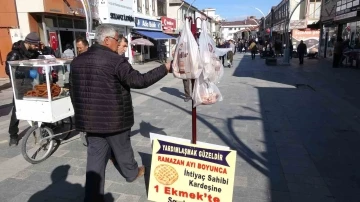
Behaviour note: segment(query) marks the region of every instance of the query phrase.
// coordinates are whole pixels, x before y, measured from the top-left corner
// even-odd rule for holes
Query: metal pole
[[[285,34],[286,46],[284,56],[284,63],[286,64],[290,64],[290,60],[289,47],[290,43],[289,45],[290,38],[289,33],[289,29],[291,18],[297,8],[304,0],[299,0],[299,1],[295,7],[291,12],[289,16],[285,21],[284,31],[286,32]]]
[[[177,10],[177,29],[180,30],[179,28],[179,24],[178,21],[179,23],[178,18],[179,20],[178,13],[179,11],[185,2],[183,1],[179,8]],[[182,19],[182,21],[183,21],[183,20]]]
[[[196,107],[193,107],[194,105],[194,100],[192,100],[192,139],[192,144],[196,144],[197,140],[197,125],[196,127],[197,121],[197,116]],[[192,92],[193,92],[195,81],[195,79],[191,79]]]

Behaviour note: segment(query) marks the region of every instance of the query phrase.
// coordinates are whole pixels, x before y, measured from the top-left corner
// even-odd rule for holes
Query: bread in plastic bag
[[[176,78],[185,79],[194,79],[198,78],[201,72],[200,59],[199,52],[199,48],[197,43],[190,29],[189,21],[186,21],[185,26],[183,30],[175,51],[173,63],[173,74]]]
[[[208,33],[206,22],[207,21],[202,21],[202,23],[201,27],[202,31],[199,37],[199,47],[200,53],[201,65],[203,68],[204,79],[216,83],[218,83],[222,77],[224,72],[224,68],[221,62],[220,61],[219,56],[221,56],[227,53],[230,49],[228,48],[220,49],[216,47],[215,42],[212,38]],[[220,54],[222,55],[217,55]]]
[[[194,103],[193,107],[197,107],[199,105],[210,105],[223,100],[223,98],[217,86],[212,82],[204,80],[203,74],[201,74],[198,79],[195,80],[195,82],[192,97]]]

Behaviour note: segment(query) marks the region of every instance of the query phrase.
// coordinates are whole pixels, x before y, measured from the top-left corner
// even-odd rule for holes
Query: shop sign
[[[163,30],[172,31],[176,30],[176,20],[171,18],[163,17],[161,17],[161,21],[163,28]]]
[[[307,28],[307,24],[305,20],[291,20],[289,29],[291,30],[294,29],[303,29]]]
[[[360,10],[360,2],[359,0],[355,0],[351,2],[352,1],[346,0],[338,0],[336,4],[336,16]]]
[[[157,30],[161,30],[161,23],[160,21],[156,21],[140,18],[136,18],[135,20],[135,24],[136,28],[141,28]]]
[[[356,17],[358,16],[358,11],[354,11],[352,12],[340,15],[337,15],[334,19],[334,21],[337,21],[346,19]]]
[[[134,12],[132,8],[133,4],[133,0],[110,0],[104,1],[106,0],[101,0],[98,7],[100,20],[103,23],[128,26],[134,26]]]
[[[130,22],[134,22],[134,17],[129,15],[130,16],[122,15],[123,14],[110,13],[110,18],[116,20],[126,21]]]
[[[202,146],[191,144],[153,139],[153,147],[149,188],[148,200],[155,201],[175,201],[198,202],[204,201],[209,202],[225,202],[232,201],[233,195],[236,158],[236,151],[232,150],[224,150],[207,146]]]

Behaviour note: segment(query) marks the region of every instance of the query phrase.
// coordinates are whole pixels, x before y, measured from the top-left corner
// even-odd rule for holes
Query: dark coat
[[[307,51],[307,47],[305,43],[300,43],[297,48],[297,51],[299,55],[304,55]]]
[[[10,74],[9,65],[7,61],[14,61],[23,60],[34,59],[38,58],[39,54],[37,51],[32,52],[27,50],[25,46],[24,41],[20,40],[20,41],[14,43],[12,47],[12,50],[7,54],[6,61],[6,66],[5,70],[7,75],[10,76]]]
[[[132,102],[130,91],[131,88],[139,89],[148,87],[155,83],[168,74],[164,64],[144,74],[134,70],[125,57],[119,55],[108,48],[98,44],[94,44],[89,50],[75,58],[71,63],[70,82],[70,87],[71,97],[75,112],[75,125],[77,130],[85,132],[96,133],[115,133],[131,129],[134,123],[134,118]]]

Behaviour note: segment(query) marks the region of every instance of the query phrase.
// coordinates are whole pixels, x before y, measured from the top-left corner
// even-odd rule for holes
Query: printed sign
[[[162,27],[163,25],[163,30],[170,31],[174,31],[176,28],[176,20],[171,18],[163,17],[161,17]]]
[[[108,23],[117,25],[130,26],[134,26],[134,12],[132,8],[133,6],[133,1],[131,0],[101,0],[98,5],[98,11],[101,23]]]
[[[161,23],[160,21],[156,21],[140,18],[136,18],[135,22],[136,28],[143,28],[157,30],[161,30]]]
[[[175,201],[198,202],[204,201],[209,202],[227,202],[232,201],[236,158],[236,151],[230,150],[223,150],[202,146],[183,143],[178,143],[154,139],[153,144],[152,162],[151,169],[149,188],[148,200],[161,202],[168,201]]]

